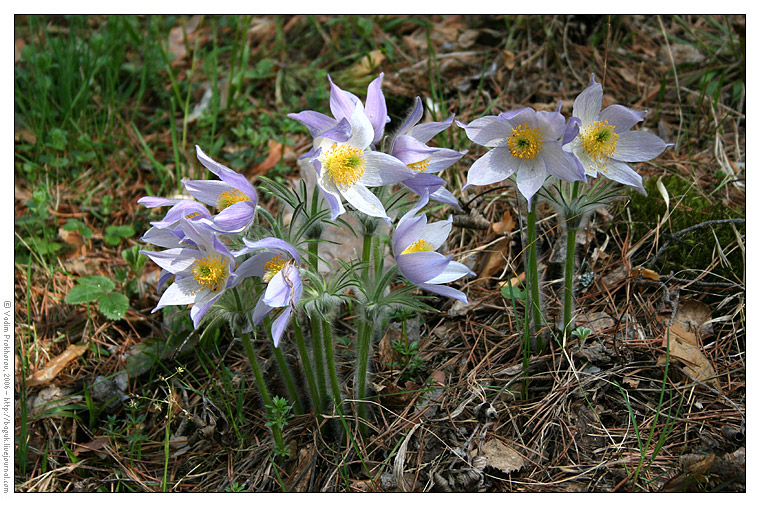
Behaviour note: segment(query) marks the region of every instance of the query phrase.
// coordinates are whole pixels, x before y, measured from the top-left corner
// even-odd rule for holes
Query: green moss
[[[745,268],[740,249],[734,249],[736,236],[730,224],[719,224],[712,227],[703,227],[681,236],[676,240],[672,240],[667,250],[659,259],[656,268],[660,273],[678,272],[682,270],[706,270],[719,255],[716,237],[730,265],[720,261],[710,270],[715,275],[733,281],[742,280]],[[718,197],[707,195],[699,185],[678,175],[669,175],[662,178],[662,182],[667,190],[670,198],[670,217],[660,232],[660,246],[671,235],[694,225],[707,221],[746,217],[744,209],[732,209],[725,206]],[[644,196],[636,192],[631,192],[630,201],[627,206],[630,210],[632,235],[631,242],[637,241],[655,227],[666,212],[665,202],[657,188],[657,178],[650,178],[644,182],[649,196]],[[745,224],[735,224],[738,231],[745,235]],[[624,217],[626,212],[622,209],[618,211]],[[649,259],[641,259],[637,262],[644,263]],[[687,275],[682,278],[693,278],[693,275]],[[707,279],[717,281],[713,276]]]

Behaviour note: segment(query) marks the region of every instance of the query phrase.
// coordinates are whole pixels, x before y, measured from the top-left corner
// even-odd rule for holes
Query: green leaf
[[[134,228],[130,225],[112,226],[114,225],[106,227],[106,236],[112,236],[126,238],[133,236],[135,232]]]
[[[107,294],[107,293],[102,290],[89,286],[77,285],[68,292],[65,298],[65,302],[69,304],[76,304],[92,302]]]
[[[123,318],[128,308],[129,304],[128,298],[123,294],[114,292],[106,294],[99,298],[98,302],[99,304],[99,309],[103,315],[112,320],[117,320]]]
[[[90,287],[94,289],[98,289],[104,292],[109,292],[115,289],[115,285],[114,281],[109,278],[102,276],[96,276],[88,276],[82,277],[77,280],[77,284],[80,285]]]
[[[526,300],[526,292],[518,287],[512,286],[511,288],[508,284],[501,287],[501,295],[506,299],[510,300],[513,298],[519,300]]]

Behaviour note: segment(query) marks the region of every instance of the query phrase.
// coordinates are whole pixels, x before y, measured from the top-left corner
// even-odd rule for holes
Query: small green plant
[[[291,413],[292,406],[287,399],[274,395],[271,399],[271,404],[266,405],[267,411],[267,419],[266,426],[277,430],[281,434],[289,419],[293,417]],[[276,440],[276,444],[274,450],[274,454],[275,458],[286,457],[290,455],[290,450],[289,446],[284,444],[281,440]]]
[[[592,330],[588,328],[580,326],[573,330],[571,334],[577,338],[578,338],[580,347],[583,347]]]
[[[405,338],[401,338],[392,341],[391,347],[400,357],[400,361],[395,361],[390,365],[396,369],[405,370],[401,380],[408,380],[415,376],[422,367],[424,360],[419,355],[419,345],[417,341],[410,341]]]
[[[134,228],[130,225],[122,225],[118,226],[112,225],[106,228],[104,239],[107,244],[114,246],[116,246],[120,244],[122,240],[134,236],[135,232]]]
[[[115,287],[115,283],[107,277],[99,276],[86,276],[78,279],[76,284],[68,293],[65,298],[65,302],[69,304],[76,304],[96,302],[97,301],[100,312],[109,319],[116,320],[123,318],[128,308],[129,304],[128,298],[123,294],[114,291]]]
[[[67,221],[63,228],[64,230],[69,231],[79,231],[80,235],[85,239],[90,239],[93,235],[93,231],[83,222],[79,220],[70,218]]]

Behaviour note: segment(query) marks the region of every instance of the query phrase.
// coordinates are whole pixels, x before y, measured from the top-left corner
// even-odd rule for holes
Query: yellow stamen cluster
[[[543,139],[540,127],[531,128],[525,123],[513,128],[510,135],[507,139],[507,143],[510,153],[515,157],[527,160],[531,160],[537,156],[541,151],[543,144]]]
[[[229,274],[227,267],[227,262],[220,254],[211,254],[195,261],[192,267],[193,279],[201,286],[207,288],[215,292],[223,288]]]
[[[200,212],[194,212],[185,216],[186,219],[192,219],[197,217],[200,216]]]
[[[327,152],[322,160],[323,169],[334,183],[342,190],[346,190],[352,186],[364,175],[366,162],[361,150],[345,145],[333,145]]]
[[[233,189],[218,195],[217,207],[219,211],[221,211],[234,204],[239,203],[237,202],[251,201],[250,197],[245,194],[239,190]]]
[[[279,271],[281,271],[288,261],[289,260],[280,256],[275,256],[269,261],[265,265],[265,270],[262,278],[265,283],[267,283],[273,279]]]
[[[582,128],[580,134],[580,142],[589,157],[603,169],[603,167],[608,159],[615,151],[619,136],[614,132],[615,126],[611,125],[606,121],[596,121]]]
[[[410,253],[421,252],[434,251],[433,245],[424,239],[420,239],[412,244],[403,251],[402,250],[401,255]]]
[[[408,164],[406,165],[413,171],[419,172],[421,173],[425,172],[428,168],[430,164],[430,157],[426,158],[426,159],[416,162]]]

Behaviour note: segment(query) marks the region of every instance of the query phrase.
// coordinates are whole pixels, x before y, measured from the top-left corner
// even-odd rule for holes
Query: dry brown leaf
[[[353,67],[352,72],[355,77],[360,77],[375,73],[375,69],[385,60],[385,54],[380,49],[376,49],[369,52],[369,54],[362,57],[358,63]]]
[[[522,273],[512,278],[508,281],[503,281],[498,284],[500,288],[505,286],[510,287],[508,286],[515,287],[520,287],[522,286],[526,276],[525,272]]]
[[[499,235],[506,234],[510,234],[515,227],[516,223],[511,214],[510,210],[506,210],[504,213],[501,221],[491,224],[492,229],[495,234]]]
[[[686,373],[695,379],[706,383],[712,386],[721,393],[723,392],[715,371],[708,359],[703,354],[700,347],[691,341],[692,339],[696,342],[696,338],[691,338],[688,333],[673,332],[673,328],[680,325],[674,324],[669,328],[671,329],[669,343],[670,348],[669,352],[671,360],[676,360],[682,364]],[[657,365],[664,365],[666,356],[664,355],[658,359]],[[668,343],[668,334],[667,331],[662,339],[665,345]]]
[[[610,273],[601,279],[602,284],[609,289],[612,289],[616,287],[627,278],[628,273],[626,267],[621,265]]]
[[[84,241],[79,230],[72,230],[70,231],[66,230],[61,226],[58,231],[60,238],[67,244],[74,248],[63,255],[67,259],[84,257],[87,253],[87,249],[84,243]]]
[[[283,149],[283,144],[273,140],[269,140],[267,144],[269,152],[267,158],[262,162],[253,167],[252,171],[254,175],[259,175],[264,174],[277,164],[282,157]]]
[[[503,443],[499,440],[494,438],[482,446],[481,454],[486,457],[486,465],[497,469],[506,474],[520,470],[525,464],[524,458],[514,450]]]
[[[45,368],[36,372],[27,379],[27,386],[31,387],[47,383],[54,379],[69,363],[82,355],[88,348],[88,344],[77,345],[71,343],[64,352],[57,356],[48,363]]]
[[[659,274],[652,270],[646,268],[640,267],[636,267],[631,270],[631,275],[635,277],[640,277],[651,280],[656,281],[660,280]]]
[[[484,261],[481,257],[482,266],[479,270],[479,278],[484,279],[492,277],[495,273],[503,268],[506,262],[504,252],[507,246],[509,240],[507,237],[503,237],[493,245],[489,251],[488,250]]]
[[[681,457],[681,463],[683,471],[676,476],[670,479],[662,488],[661,492],[676,492],[699,491],[698,485],[708,479],[705,476],[714,462],[715,458],[715,454],[702,455],[690,454]]]
[[[514,69],[516,64],[516,55],[512,51],[506,50],[502,51],[504,58],[504,66],[510,71]]]
[[[696,334],[704,333],[708,332],[707,326],[703,327],[704,323],[711,319],[711,311],[709,306],[697,300],[680,301],[674,321],[679,323],[685,329]]]
[[[594,334],[598,334],[615,326],[616,322],[611,316],[604,312],[595,312],[591,313],[578,315],[575,325],[589,328]]]
[[[175,57],[171,64],[173,66],[181,65],[187,56],[187,46],[195,37],[191,37],[199,26],[202,16],[195,15],[183,26],[176,26],[171,29],[169,35],[169,52]],[[187,38],[187,45],[186,44],[186,36]]]

